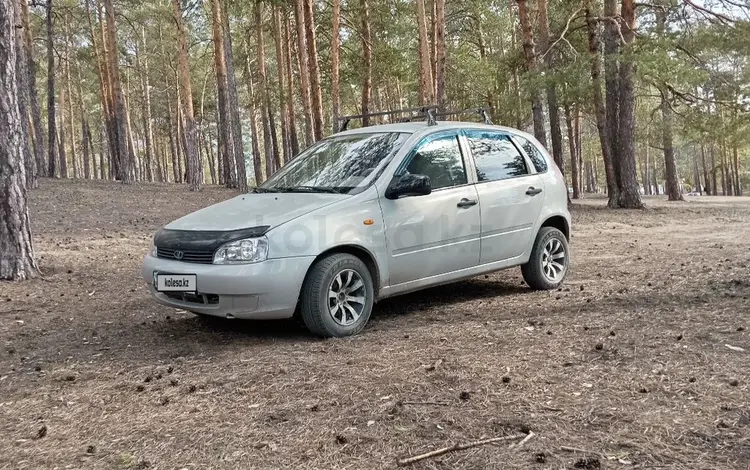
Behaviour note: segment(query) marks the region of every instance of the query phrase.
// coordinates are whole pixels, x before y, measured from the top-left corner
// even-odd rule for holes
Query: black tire
[[[358,257],[344,253],[336,253],[328,256],[317,261],[310,270],[303,285],[300,301],[300,315],[305,326],[312,334],[322,337],[343,337],[355,335],[362,331],[369,319],[374,302],[374,291],[372,277],[366,265]],[[359,292],[363,294],[364,302],[358,317],[353,323],[345,325],[340,323],[331,312],[329,291],[334,285],[335,278],[340,274],[346,275],[350,271],[355,272],[359,277],[363,285]],[[346,319],[353,318],[350,314],[346,313]]]
[[[565,281],[569,266],[570,253],[567,240],[564,234],[559,230],[553,227],[542,227],[536,237],[529,261],[521,267],[523,277],[526,283],[534,290],[552,290],[558,288]],[[559,278],[552,279],[545,273],[546,257],[544,251],[548,244],[555,240],[560,243],[564,254],[564,258],[562,258],[562,263],[558,263],[564,268]]]

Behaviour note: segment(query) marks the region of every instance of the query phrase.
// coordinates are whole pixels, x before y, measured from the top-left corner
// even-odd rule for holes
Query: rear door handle
[[[543,190],[542,189],[538,189],[530,186],[526,192],[527,195],[534,196],[539,194],[542,193]]]
[[[460,202],[458,202],[457,207],[462,208],[470,207],[475,205],[478,204],[478,200],[471,200],[466,198],[462,198]]]

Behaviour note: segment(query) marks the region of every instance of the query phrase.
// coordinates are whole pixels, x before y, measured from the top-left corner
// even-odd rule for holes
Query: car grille
[[[188,303],[200,304],[205,305],[215,305],[219,304],[219,296],[215,294],[202,294],[174,292],[164,292],[164,296],[165,295],[170,298]]]
[[[158,258],[174,260],[190,263],[209,264],[213,264],[213,252],[203,251],[185,251],[175,250],[157,247],[157,256]],[[181,258],[179,255],[181,253]]]

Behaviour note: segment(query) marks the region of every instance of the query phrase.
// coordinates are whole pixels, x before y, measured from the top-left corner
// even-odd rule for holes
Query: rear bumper
[[[165,305],[207,315],[248,319],[278,319],[291,317],[296,309],[297,302],[306,273],[315,258],[311,256],[267,260],[261,263],[240,265],[215,265],[188,263],[157,258],[150,255],[145,256],[142,271],[142,276],[149,286],[150,293],[157,301]],[[156,291],[153,285],[154,272],[177,274],[196,274],[198,296],[190,296],[170,295]]]

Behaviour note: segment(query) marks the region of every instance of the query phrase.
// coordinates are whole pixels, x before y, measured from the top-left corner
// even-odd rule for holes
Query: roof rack
[[[471,108],[457,111],[449,111],[435,114],[436,117],[441,117],[461,115],[470,114],[476,114],[482,117],[484,124],[489,125],[493,124],[486,109],[482,108]]]
[[[352,119],[361,119],[380,116],[391,116],[401,114],[418,114],[411,117],[420,117],[427,120],[429,126],[436,125],[435,112],[439,107],[433,105],[416,108],[408,108],[396,110],[353,115],[339,117],[336,119],[342,123],[337,132],[345,131]],[[411,118],[406,118],[407,123]]]

